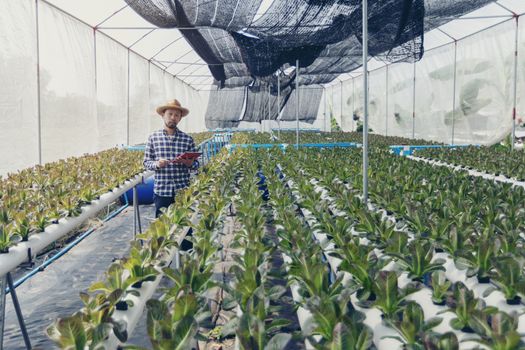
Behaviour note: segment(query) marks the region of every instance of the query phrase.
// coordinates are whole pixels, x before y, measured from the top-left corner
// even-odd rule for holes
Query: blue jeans
[[[160,209],[169,207],[173,202],[174,204],[175,197],[173,196],[159,196],[156,194],[154,194],[155,213],[155,217],[158,218],[161,214],[161,213]]]

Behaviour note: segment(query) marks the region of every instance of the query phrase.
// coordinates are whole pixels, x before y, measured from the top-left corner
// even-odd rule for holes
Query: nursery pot
[[[506,299],[506,303],[509,305],[516,305],[520,304],[521,298],[520,296],[516,295],[514,298],[510,299]]]
[[[124,311],[128,310],[128,305],[126,301],[120,301],[115,304],[116,309],[120,311]]]

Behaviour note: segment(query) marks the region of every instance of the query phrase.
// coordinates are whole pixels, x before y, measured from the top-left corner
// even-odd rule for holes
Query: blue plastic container
[[[138,204],[153,204],[154,177],[152,176],[144,181],[144,183],[137,185],[137,190]],[[124,196],[122,196],[122,201],[127,200],[123,197],[126,196],[129,204],[133,204],[133,190],[131,189],[126,192]]]

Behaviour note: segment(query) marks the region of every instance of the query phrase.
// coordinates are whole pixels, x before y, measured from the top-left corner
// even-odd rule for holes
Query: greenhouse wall
[[[161,127],[161,119],[155,112],[156,107],[175,97],[186,107],[190,109],[190,115],[181,121],[180,128],[187,132],[205,131],[204,117],[208,94],[196,90],[101,32],[43,1],[21,0],[0,1],[0,66],[0,80],[7,83],[0,86],[0,145],[2,152],[0,176],[27,167],[60,159],[99,151],[124,144],[137,144],[145,142],[150,132]]]
[[[517,28],[515,19],[511,19],[463,39],[426,51],[424,57],[416,63],[398,62],[369,72],[369,124],[374,133],[411,138],[420,138],[446,143],[491,145],[504,139],[512,130],[515,36],[518,29],[517,123],[523,123],[525,111],[525,63],[520,58],[525,50],[525,31],[523,22]],[[353,116],[358,117],[362,122],[363,86],[363,75],[343,81],[342,90],[339,82],[334,82],[326,89],[333,92],[329,102],[336,118],[346,131]],[[344,96],[343,112],[337,101],[340,99],[341,90]]]

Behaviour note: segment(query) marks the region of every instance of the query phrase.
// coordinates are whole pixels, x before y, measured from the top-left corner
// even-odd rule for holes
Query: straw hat
[[[181,111],[183,117],[189,114],[189,110],[188,109],[181,106],[180,102],[176,99],[174,99],[161,106],[157,107],[156,111],[159,115],[163,116],[164,112],[168,109],[176,109]]]

